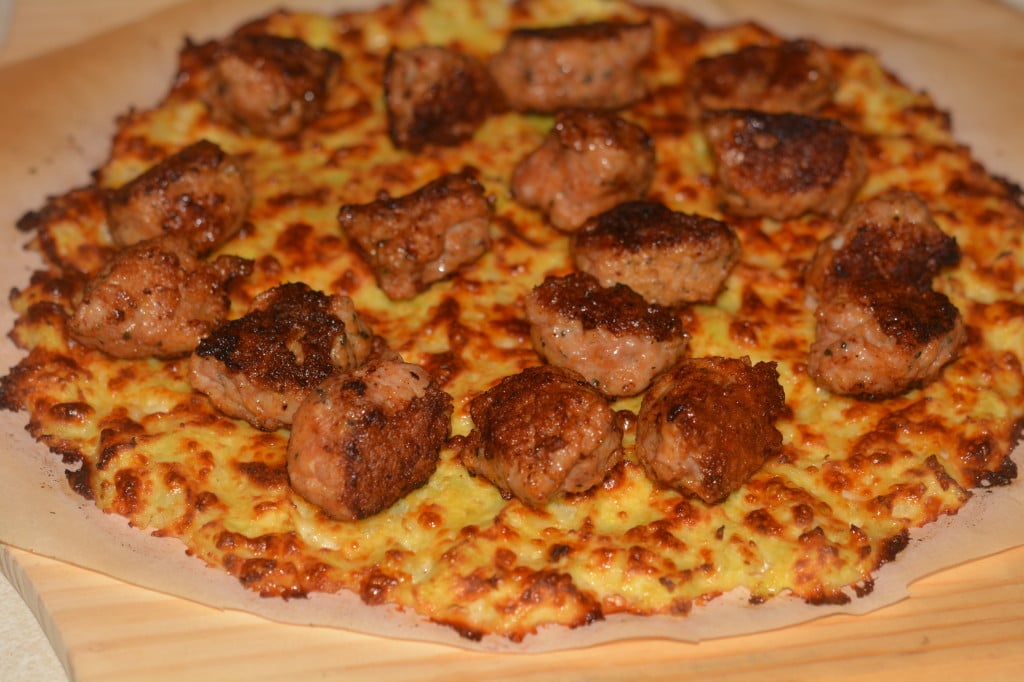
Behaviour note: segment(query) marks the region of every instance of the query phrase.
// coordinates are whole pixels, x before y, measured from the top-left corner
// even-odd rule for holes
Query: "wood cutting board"
[[[1024,677],[1024,546],[932,575],[911,586],[910,599],[864,616],[831,616],[806,624],[761,634],[688,644],[662,640],[639,640],[574,651],[532,655],[479,654],[438,645],[392,640],[328,629],[276,624],[245,613],[221,611],[126,584],[105,576],[13,548],[0,546],[0,566],[34,611],[73,681],[165,680],[360,679],[384,680],[474,678],[530,680],[873,680],[978,677],[987,680],[1012,680]],[[1016,53],[1024,77],[1024,36],[978,23],[975,9],[990,2],[958,2],[963,21],[949,21],[949,11],[930,13],[921,0],[892,0],[888,2],[830,3],[821,11],[842,7],[833,19],[840,22],[849,10],[900,31],[921,30],[924,39],[959,49]],[[61,30],[81,32],[75,21],[76,0],[49,0],[42,4],[52,17],[45,29],[52,41]],[[105,2],[115,11],[117,0],[90,2],[92,13]],[[938,19],[926,25],[913,22],[927,16]]]

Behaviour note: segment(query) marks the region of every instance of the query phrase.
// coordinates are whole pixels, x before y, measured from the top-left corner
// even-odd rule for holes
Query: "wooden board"
[[[0,565],[42,624],[45,633],[73,680],[288,679],[446,679],[463,675],[488,679],[567,680],[903,680],[914,676],[953,679],[965,675],[994,681],[1020,679],[1024,664],[1024,547],[934,574],[912,586],[910,599],[863,617],[835,616],[782,630],[691,645],[660,640],[641,640],[561,653],[524,656],[472,653],[437,645],[397,641],[321,628],[280,625],[243,613],[221,611],[132,586],[98,574],[12,548],[0,547]],[[857,17],[879,22],[883,28],[936,49],[967,50],[992,57],[994,67],[1024,74],[1021,34],[977,22],[993,1],[955,2],[957,10],[946,0],[891,0],[887,2],[833,2],[816,21],[838,24]],[[30,55],[33,40],[45,39],[48,47],[57,47],[126,21],[123,8],[130,5],[136,19],[141,4],[121,0],[23,0],[15,10],[11,39],[19,57]],[[1020,160],[998,147],[982,154],[1002,172]],[[970,138],[972,119],[957,118],[958,126]],[[153,10],[177,0],[161,0],[152,4]],[[1017,66],[1006,62],[1006,54],[1016,54]],[[791,12],[807,11],[795,0]],[[946,91],[932,86],[941,102]],[[88,8],[88,21],[83,24],[82,8]]]

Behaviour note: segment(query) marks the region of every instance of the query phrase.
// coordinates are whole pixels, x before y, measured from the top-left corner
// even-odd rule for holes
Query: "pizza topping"
[[[961,257],[956,240],[943,232],[934,220],[928,208],[916,194],[901,190],[889,190],[869,200],[855,204],[845,213],[836,230],[819,244],[805,277],[809,293],[817,299],[825,298],[837,287],[848,281],[880,277],[892,278],[920,289],[930,288],[933,277],[944,267],[956,265]]]
[[[486,67],[473,57],[440,46],[421,46],[391,52],[387,60],[384,78],[384,94],[387,107],[389,135],[396,147],[417,151],[428,145],[452,146],[471,138],[481,123],[501,106],[502,96]]]
[[[120,358],[160,357],[171,358],[188,354],[208,332],[227,318],[230,303],[225,288],[230,279],[250,274],[251,262],[232,256],[219,256],[212,264],[199,259],[190,243],[181,234],[136,243],[115,254],[104,268],[92,277],[68,322],[68,330],[73,339],[84,345]]]
[[[629,396],[642,392],[655,376],[675,364],[686,350],[687,337],[680,319],[667,308],[651,303],[625,285],[603,287],[589,274],[577,273],[563,277],[549,277],[526,297],[525,306],[532,341],[537,352],[551,364],[571,369],[581,374],[594,386],[609,396]]]
[[[834,217],[840,215],[849,205],[866,178],[867,171],[862,143],[855,134],[838,121],[797,114],[770,114],[752,110],[706,111],[702,117],[703,127],[717,167],[720,194],[728,210],[737,215],[764,216],[783,221],[810,212]]]
[[[343,206],[337,215],[342,228],[374,271],[378,284],[388,297],[394,300],[409,299],[436,282],[451,276],[459,269],[475,261],[491,247],[489,227],[493,209],[482,186],[470,170],[444,175],[408,195],[393,199],[385,193],[376,201],[367,204]]]
[[[274,430],[289,424],[303,399],[333,372],[356,368],[369,357],[374,346],[371,332],[358,316],[351,299],[338,295],[328,296],[301,283],[287,283],[257,295],[250,311],[242,317],[219,326],[199,343],[191,359],[189,378],[193,387],[206,395],[225,414],[245,420],[259,429]]]
[[[651,24],[596,23],[512,30],[502,49],[490,62],[490,70],[511,107],[516,110],[552,113],[562,109],[575,108],[617,109],[626,106],[645,95],[645,87],[637,72],[637,67],[652,50],[654,38]]]
[[[589,217],[611,208],[621,202],[642,198],[650,187],[655,171],[655,151],[652,139],[642,128],[615,115],[595,111],[574,110],[560,113],[556,118],[553,127],[541,146],[522,159],[513,170],[511,188],[516,201],[528,207],[535,208],[546,214],[551,224],[559,230],[574,231]]]
[[[752,364],[748,358],[703,357],[684,360],[654,382],[644,397],[638,414],[636,455],[647,473],[654,481],[698,497],[709,504],[720,502],[749,479],[782,446],[783,436],[773,423],[786,412],[785,396],[774,361]]]
[[[322,383],[299,408],[295,415],[287,448],[288,473],[292,487],[308,501],[318,506],[330,517],[340,520],[363,519],[382,511],[427,481],[436,469],[439,454],[449,435],[453,401],[423,368],[394,357],[379,357],[354,370],[337,373]]]
[[[330,50],[316,49],[299,39],[271,35],[239,33],[220,43],[193,48],[198,55],[206,56],[206,83],[199,94],[209,107],[212,118],[219,123],[240,127],[255,135],[282,138],[294,135],[322,114],[329,79],[340,62],[340,57]]]
[[[170,233],[186,233],[202,253],[221,245],[236,234],[243,224],[251,199],[251,193],[241,162],[208,140],[201,140],[168,157],[131,181],[107,194],[106,207],[110,234],[116,244],[124,246]]]
[[[487,478],[508,498],[514,497],[533,507],[541,507],[564,493],[582,493],[601,483],[609,471],[621,458],[622,427],[607,398],[574,371],[549,365],[526,368],[521,373],[503,378],[499,384],[472,399],[469,410],[475,427],[467,438],[461,453],[462,460],[471,473]]]
[[[821,302],[816,312],[816,339],[810,349],[807,372],[822,386],[835,393],[875,399],[894,396],[929,382],[937,376],[943,366],[955,359],[966,338],[966,332],[958,310],[945,295],[932,290],[922,290],[894,279],[874,278],[852,281],[833,290],[829,298]]]
[[[804,40],[792,40],[773,45],[750,45],[736,51],[700,59],[691,66],[686,75],[686,85],[691,102],[691,116],[698,117],[703,110],[717,109],[752,109],[775,113],[787,112],[813,114],[830,101],[837,84],[827,54],[818,44]]]
[[[596,277],[602,286],[625,284],[652,303],[669,306],[714,299],[740,255],[740,242],[734,231],[724,222],[707,217],[673,211],[663,204],[647,201],[636,201],[621,204],[588,220],[571,238],[571,253],[577,268]]]

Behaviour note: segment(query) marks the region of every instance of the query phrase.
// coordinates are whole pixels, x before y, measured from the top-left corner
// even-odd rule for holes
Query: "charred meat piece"
[[[818,300],[828,297],[831,291],[846,282],[880,277],[895,279],[923,290],[931,287],[932,279],[943,268],[959,263],[960,251],[955,239],[944,233],[934,220],[928,208],[915,193],[899,190],[889,190],[869,200],[855,204],[844,214],[836,230],[820,243],[805,277],[809,293]]]
[[[607,399],[576,372],[548,365],[530,368],[508,378],[471,400],[470,412],[474,425],[462,453],[462,460],[470,472],[488,479],[508,498],[514,496],[529,506],[540,507],[563,494],[584,492],[599,484],[621,457],[622,428]]]
[[[160,357],[169,358],[185,355],[192,351],[202,338],[226,318],[230,304],[225,288],[231,279],[251,273],[251,262],[234,256],[221,256],[210,263],[198,258],[192,245],[182,235],[171,235],[134,244],[116,253],[105,267],[91,278],[68,323],[69,334],[81,344],[120,358]]]
[[[573,259],[579,269],[594,276],[602,286],[627,285],[650,302],[665,306],[713,300],[740,256],[740,242],[735,233],[726,223],[707,217],[673,211],[663,204],[645,201],[623,203],[590,219],[571,237],[570,246]]]
[[[417,151],[426,146],[453,146],[471,138],[488,116],[501,108],[502,97],[489,72],[483,64],[472,57],[447,48],[435,46],[421,46],[391,52],[387,60],[384,78],[384,92],[387,109],[389,134],[395,147]]]
[[[398,359],[380,357],[352,371],[337,373],[315,388],[295,414],[287,448],[287,466],[291,485],[303,498],[319,507],[331,518],[344,521],[363,519],[382,511],[427,482],[435,470],[441,449],[446,444],[451,424],[452,400],[422,367]]]
[[[966,331],[958,310],[944,294],[931,290],[922,290],[897,280],[875,278],[849,282],[831,292],[829,297],[820,304],[816,312],[816,339],[809,350],[808,373],[818,384],[834,393],[872,399],[892,397],[927,383],[937,376],[944,366],[955,359],[966,338]]]
[[[201,140],[168,157],[126,184],[107,193],[105,200],[110,234],[116,244],[122,247],[169,233],[185,233],[200,253],[214,249],[233,237],[242,226],[251,201],[251,193],[241,162],[210,141]]]
[[[516,29],[509,35],[502,50],[493,57],[489,66],[510,107],[516,110],[551,113],[569,108],[619,109],[643,97],[646,89],[637,71],[639,65],[653,49],[653,27],[649,24],[593,23],[567,26]]]
[[[239,33],[200,52],[209,57],[206,65],[207,79],[200,96],[208,106],[214,121],[243,129],[254,135],[278,138],[292,137],[321,115],[328,92],[329,80],[340,63],[340,57],[332,51],[314,48],[300,39],[263,34]]]
[[[553,128],[540,146],[521,160],[512,172],[511,187],[515,199],[525,206],[541,210],[556,229],[570,232],[579,228],[585,220],[622,202],[644,198],[651,184],[655,170],[655,151],[652,139],[643,128],[611,114],[592,111],[575,110],[561,113],[556,118]]]
[[[644,397],[638,414],[636,455],[650,478],[659,483],[697,497],[710,504],[722,501],[749,479],[782,445],[782,435],[774,423],[785,411],[785,397],[774,362],[751,364],[748,358],[706,357],[685,360],[656,380]]]
[[[700,59],[691,66],[686,75],[686,86],[691,103],[690,112],[695,119],[703,110],[726,109],[752,109],[774,113],[784,112],[813,114],[830,101],[837,84],[825,50],[815,43],[804,40],[793,40],[774,45],[750,45],[736,51]]]
[[[809,212],[836,218],[849,206],[865,179],[867,171],[862,144],[857,136],[838,121],[796,114],[769,114],[752,110],[706,111],[702,117],[703,125],[716,165],[720,194],[727,210],[736,215],[769,217],[778,220],[793,218]]]
[[[191,357],[190,382],[195,389],[207,395],[216,407],[229,416],[243,419],[259,429],[274,430],[290,424],[296,410],[309,393],[334,372],[352,369],[363,363],[373,351],[373,335],[357,314],[352,301],[347,296],[327,295],[298,282],[280,285],[257,296],[250,311],[242,317],[219,326],[200,342]]]
[[[538,353],[551,364],[572,369],[608,396],[634,395],[644,390],[654,377],[676,363],[685,351],[688,339],[680,320],[670,309],[649,303],[627,286],[602,287],[595,278],[584,273],[577,273],[564,277],[549,277],[526,297],[525,306],[533,344]]]
[[[442,176],[410,194],[395,199],[384,194],[376,201],[367,204],[342,206],[338,215],[340,225],[373,270],[379,286],[391,300],[410,299],[436,282],[451,276],[459,269],[475,261],[491,247],[489,230],[492,208],[484,189],[471,172],[465,171]]]

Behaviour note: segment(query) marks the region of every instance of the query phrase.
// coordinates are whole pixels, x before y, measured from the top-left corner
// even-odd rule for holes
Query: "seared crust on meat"
[[[334,372],[355,368],[367,359],[373,349],[372,333],[356,314],[351,298],[338,295],[329,296],[302,283],[286,283],[262,293],[255,300],[251,310],[242,317],[217,327],[197,345],[191,361],[190,380],[194,388],[206,394],[219,409],[230,416],[241,418],[262,430],[273,430],[290,423],[295,411],[308,393]]]
[[[185,233],[201,253],[216,248],[235,235],[242,226],[251,201],[251,193],[241,160],[225,153],[218,145],[205,139],[191,145],[168,157],[126,184],[107,193],[105,200],[110,235],[117,245],[125,246],[170,233]]]
[[[687,337],[681,321],[670,309],[648,302],[627,286],[602,287],[593,276],[583,273],[576,273],[563,277],[549,277],[526,297],[525,308],[534,347],[541,356],[553,365],[570,368],[581,374],[593,385],[609,396],[634,395],[644,390],[655,376],[674,364],[686,349]]]
[[[596,22],[597,23],[538,28],[525,28],[512,31],[501,51],[492,58],[489,68],[510,106],[515,110],[551,113],[568,108],[619,109],[643,97],[647,90],[637,74],[637,66],[652,50],[654,38],[652,25]]]
[[[570,241],[571,253],[577,268],[596,277],[602,286],[625,284],[652,303],[669,306],[714,299],[740,255],[740,242],[734,231],[724,222],[707,217],[673,211],[663,204],[647,201],[636,201],[621,204],[588,220],[581,229],[573,234]]]
[[[341,62],[338,54],[330,50],[314,48],[300,39],[262,34],[238,33],[219,43],[192,48],[196,54],[205,59],[206,83],[199,95],[208,106],[213,119],[224,124],[241,128],[255,135],[277,138],[291,137],[321,115],[328,90],[328,81]]]
[[[511,189],[516,200],[523,205],[541,210],[556,229],[570,232],[580,227],[586,219],[625,201],[640,199],[646,194],[654,177],[656,156],[653,141],[644,129],[613,114],[594,111],[573,110],[560,113],[544,142],[515,166],[511,180]]]
[[[366,518],[385,509],[410,492],[426,483],[436,468],[439,455],[449,436],[453,406],[451,398],[422,367],[392,358],[378,358],[352,371],[335,374],[318,386],[296,412],[287,448],[287,464],[290,483],[299,494],[336,520],[354,520]]]
[[[807,372],[818,384],[835,393],[870,399],[892,397],[924,384],[935,378],[944,366],[955,359],[966,338],[966,331],[959,312],[945,295],[932,290],[922,290],[894,279],[874,278],[849,282],[831,291],[830,296],[820,304],[816,312],[816,339],[810,348]]]
[[[72,338],[84,345],[120,358],[172,358],[188,354],[203,337],[227,317],[230,304],[225,288],[230,279],[251,273],[251,262],[234,256],[219,256],[212,264],[199,259],[188,241],[179,234],[134,244],[116,253],[105,267],[89,280],[82,298],[75,308],[68,322],[68,330]]]
[[[833,71],[824,49],[815,43],[805,40],[792,40],[773,45],[750,45],[736,51],[700,59],[687,70],[685,85],[690,101],[690,115],[696,118],[705,110],[722,109],[752,109],[775,113],[786,112],[812,114],[829,102],[837,86]]]
[[[785,396],[774,361],[751,364],[748,358],[705,357],[684,360],[656,380],[644,397],[638,414],[636,455],[647,473],[654,481],[698,497],[708,503],[720,502],[749,479],[782,446],[782,434],[775,426],[775,421],[786,412]]]
[[[530,506],[541,507],[562,494],[583,492],[599,484],[621,457],[622,427],[606,397],[574,371],[549,365],[526,368],[521,373],[503,378],[500,383],[472,399],[469,407],[474,426],[461,451],[462,461],[472,474],[484,477],[501,490],[505,498],[515,497]]]
[[[470,171],[444,175],[412,193],[398,198],[391,198],[385,194],[378,200],[367,204],[342,206],[338,214],[339,224],[373,270],[380,288],[393,300],[409,299],[436,282],[451,276],[459,269],[475,261],[491,247],[489,228],[493,207],[486,197],[484,188]]]
[[[702,117],[703,128],[716,164],[720,195],[727,210],[737,215],[762,216],[783,220],[810,212],[832,217],[838,216],[849,206],[867,176],[863,147],[857,135],[835,120],[789,113],[770,114],[752,110],[706,111]]]
[[[845,213],[836,230],[820,243],[805,275],[808,292],[819,300],[829,296],[834,289],[847,281],[882,277],[895,279],[920,289],[930,288],[933,277],[943,268],[956,265],[961,257],[956,239],[944,233],[934,220],[928,208],[915,193],[901,190],[890,190],[869,200],[855,204]]]
[[[389,52],[384,73],[384,95],[387,108],[389,136],[396,147],[417,151],[428,145],[453,146],[470,138],[489,115],[502,107],[502,95],[486,67],[472,56],[439,46],[421,46]]]

